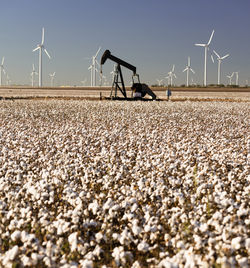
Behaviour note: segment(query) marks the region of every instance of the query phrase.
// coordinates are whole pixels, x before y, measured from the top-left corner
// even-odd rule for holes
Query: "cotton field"
[[[232,102],[129,102],[37,100],[7,101],[1,100],[0,106],[0,266],[5,267],[193,267],[249,267],[250,241],[250,174],[249,164],[250,158],[250,103]]]

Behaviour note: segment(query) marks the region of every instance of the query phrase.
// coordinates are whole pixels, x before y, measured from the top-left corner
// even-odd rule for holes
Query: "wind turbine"
[[[33,52],[37,50],[39,50],[39,87],[42,87],[42,52],[44,51],[47,55],[49,59],[51,58],[49,54],[44,46],[44,28],[42,28],[42,40],[40,45],[39,43],[35,49],[33,49]]]
[[[175,74],[174,73],[175,65],[173,65],[172,69],[169,73],[168,71],[168,76],[166,77],[168,80],[168,85],[169,83],[169,78],[170,80],[170,84],[172,87],[173,83],[173,77],[176,78],[177,78]]]
[[[196,84],[191,76],[191,85],[193,86],[197,86],[197,82]]]
[[[100,74],[100,79],[99,77],[100,85],[101,86],[105,86],[107,84],[107,80],[106,76],[101,73]]]
[[[53,84],[56,72],[52,73],[54,74],[49,74],[49,75],[51,78],[51,87],[53,87]]]
[[[182,71],[185,72],[186,70],[187,74],[187,80],[186,85],[188,88],[189,84],[189,71],[190,71],[194,74],[195,73],[191,67],[190,62],[190,57],[188,57],[188,64],[184,70]]]
[[[92,56],[92,62],[88,69],[91,70],[91,86],[96,86],[96,72],[98,71],[96,67],[96,62],[98,65],[97,59],[96,61],[97,56],[101,49],[101,47],[99,47],[99,48],[94,56]]]
[[[112,83],[113,83],[115,75],[119,74],[118,73],[118,69],[116,68],[118,68],[118,64],[114,64],[113,69],[114,70],[109,73],[112,75]]]
[[[205,51],[204,58],[204,86],[207,86],[207,51],[209,50],[209,46],[212,40],[214,34],[214,30],[213,30],[208,42],[209,43],[203,44],[196,44],[194,45],[204,47]]]
[[[83,85],[84,87],[87,80],[86,78],[82,81],[81,82]]]
[[[34,64],[32,64],[32,68],[31,77],[32,88],[34,85],[34,75],[38,75],[38,74],[35,70]]]
[[[163,79],[159,80],[161,79],[156,79],[158,83],[158,86],[161,86],[163,81]]]
[[[11,80],[8,74],[7,73],[6,80],[6,84],[9,85],[10,85]]]
[[[231,75],[227,75],[227,76],[229,79],[229,85],[232,85],[232,78],[234,74],[234,71]]]
[[[2,86],[2,73],[6,74],[4,67],[4,58],[3,56],[2,61],[0,67],[0,86]]]
[[[216,56],[217,56],[218,64],[218,83],[216,84],[220,85],[220,81],[221,71],[221,61],[229,56],[229,54],[226,55],[222,57],[220,57],[218,53],[214,50],[213,51]]]

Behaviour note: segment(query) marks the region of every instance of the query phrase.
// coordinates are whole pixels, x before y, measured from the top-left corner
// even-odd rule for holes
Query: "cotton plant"
[[[248,227],[250,222],[249,195],[249,129],[250,111],[248,103],[238,100],[234,102],[149,102],[61,101],[63,100],[29,101],[23,100],[12,102],[2,100],[0,115],[0,266],[6,267],[21,266],[72,267],[145,267],[232,266],[249,267],[250,244]]]

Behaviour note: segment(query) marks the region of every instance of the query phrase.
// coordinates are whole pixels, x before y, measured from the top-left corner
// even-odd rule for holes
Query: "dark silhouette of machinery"
[[[122,93],[123,97],[127,100],[138,100],[143,100],[143,97],[147,94],[151,96],[153,101],[154,100],[156,99],[156,96],[150,88],[145,84],[141,84],[139,79],[139,75],[137,74],[136,73],[136,67],[112,55],[111,54],[109,50],[106,50],[102,56],[101,61],[101,74],[102,72],[102,65],[107,61],[105,60],[109,59],[117,64],[115,69],[111,92],[110,97],[112,99],[122,99],[117,96],[118,89]],[[128,98],[121,69],[121,66],[125,67],[133,72],[132,79],[133,84],[131,88],[132,92],[132,98]]]

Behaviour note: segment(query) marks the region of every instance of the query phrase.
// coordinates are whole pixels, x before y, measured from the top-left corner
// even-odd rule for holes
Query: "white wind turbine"
[[[192,86],[196,86],[198,84],[194,82],[193,77],[191,77],[191,84]]]
[[[107,80],[106,76],[101,73],[100,74],[100,79],[99,77],[100,85],[100,86],[104,86],[107,85]]]
[[[159,80],[161,79],[156,79],[158,83],[158,86],[161,86],[163,81],[163,79]]]
[[[96,67],[96,62],[98,65],[97,59],[96,61],[97,56],[101,49],[101,47],[99,47],[99,48],[94,56],[92,56],[92,62],[88,69],[91,70],[91,86],[96,86],[96,72],[98,71]]]
[[[34,76],[39,74],[35,71],[34,63],[33,65],[32,63],[32,67],[31,78],[31,83],[33,88],[34,84]]]
[[[3,56],[2,61],[0,67],[0,86],[2,86],[2,73],[6,74],[4,67],[4,58]]]
[[[173,65],[172,69],[169,73],[168,71],[168,76],[166,77],[168,80],[168,84],[169,86],[169,81],[170,79],[170,84],[172,87],[173,83],[173,78],[177,78],[175,74],[174,73],[175,65]]]
[[[196,46],[200,46],[205,48],[204,63],[204,86],[207,86],[207,51],[209,50],[209,46],[212,40],[214,34],[214,30],[213,30],[209,40],[208,43],[204,44],[195,44]],[[213,58],[212,59],[213,61]]]
[[[112,75],[112,84],[113,82],[115,77],[118,73],[118,64],[114,64],[113,69],[114,70],[109,73]]]
[[[49,74],[49,75],[51,79],[51,87],[53,87],[54,80],[56,72],[55,72],[51,74]]]
[[[85,86],[87,79],[86,78],[82,81],[80,82],[84,85],[82,86]]]
[[[195,73],[193,69],[191,68],[190,61],[190,57],[188,57],[188,65],[186,67],[183,71],[184,73],[186,70],[187,74],[187,78],[186,85],[188,88],[189,84],[189,71],[190,71],[194,74]]]
[[[44,51],[47,55],[49,59],[51,58],[49,54],[44,46],[44,28],[42,28],[42,40],[40,45],[39,43],[35,49],[33,49],[33,52],[37,50],[39,50],[39,87],[42,87],[42,52]]]
[[[7,73],[6,80],[6,84],[9,85],[10,85],[11,80],[8,74]]]
[[[219,55],[214,49],[213,51],[216,56],[217,56],[218,64],[218,83],[216,84],[220,85],[221,70],[221,64],[222,60],[228,57],[229,55],[230,54],[224,55],[226,56],[220,57]]]
[[[234,71],[231,75],[227,75],[227,76],[229,79],[229,85],[232,85],[232,80],[234,73]]]

